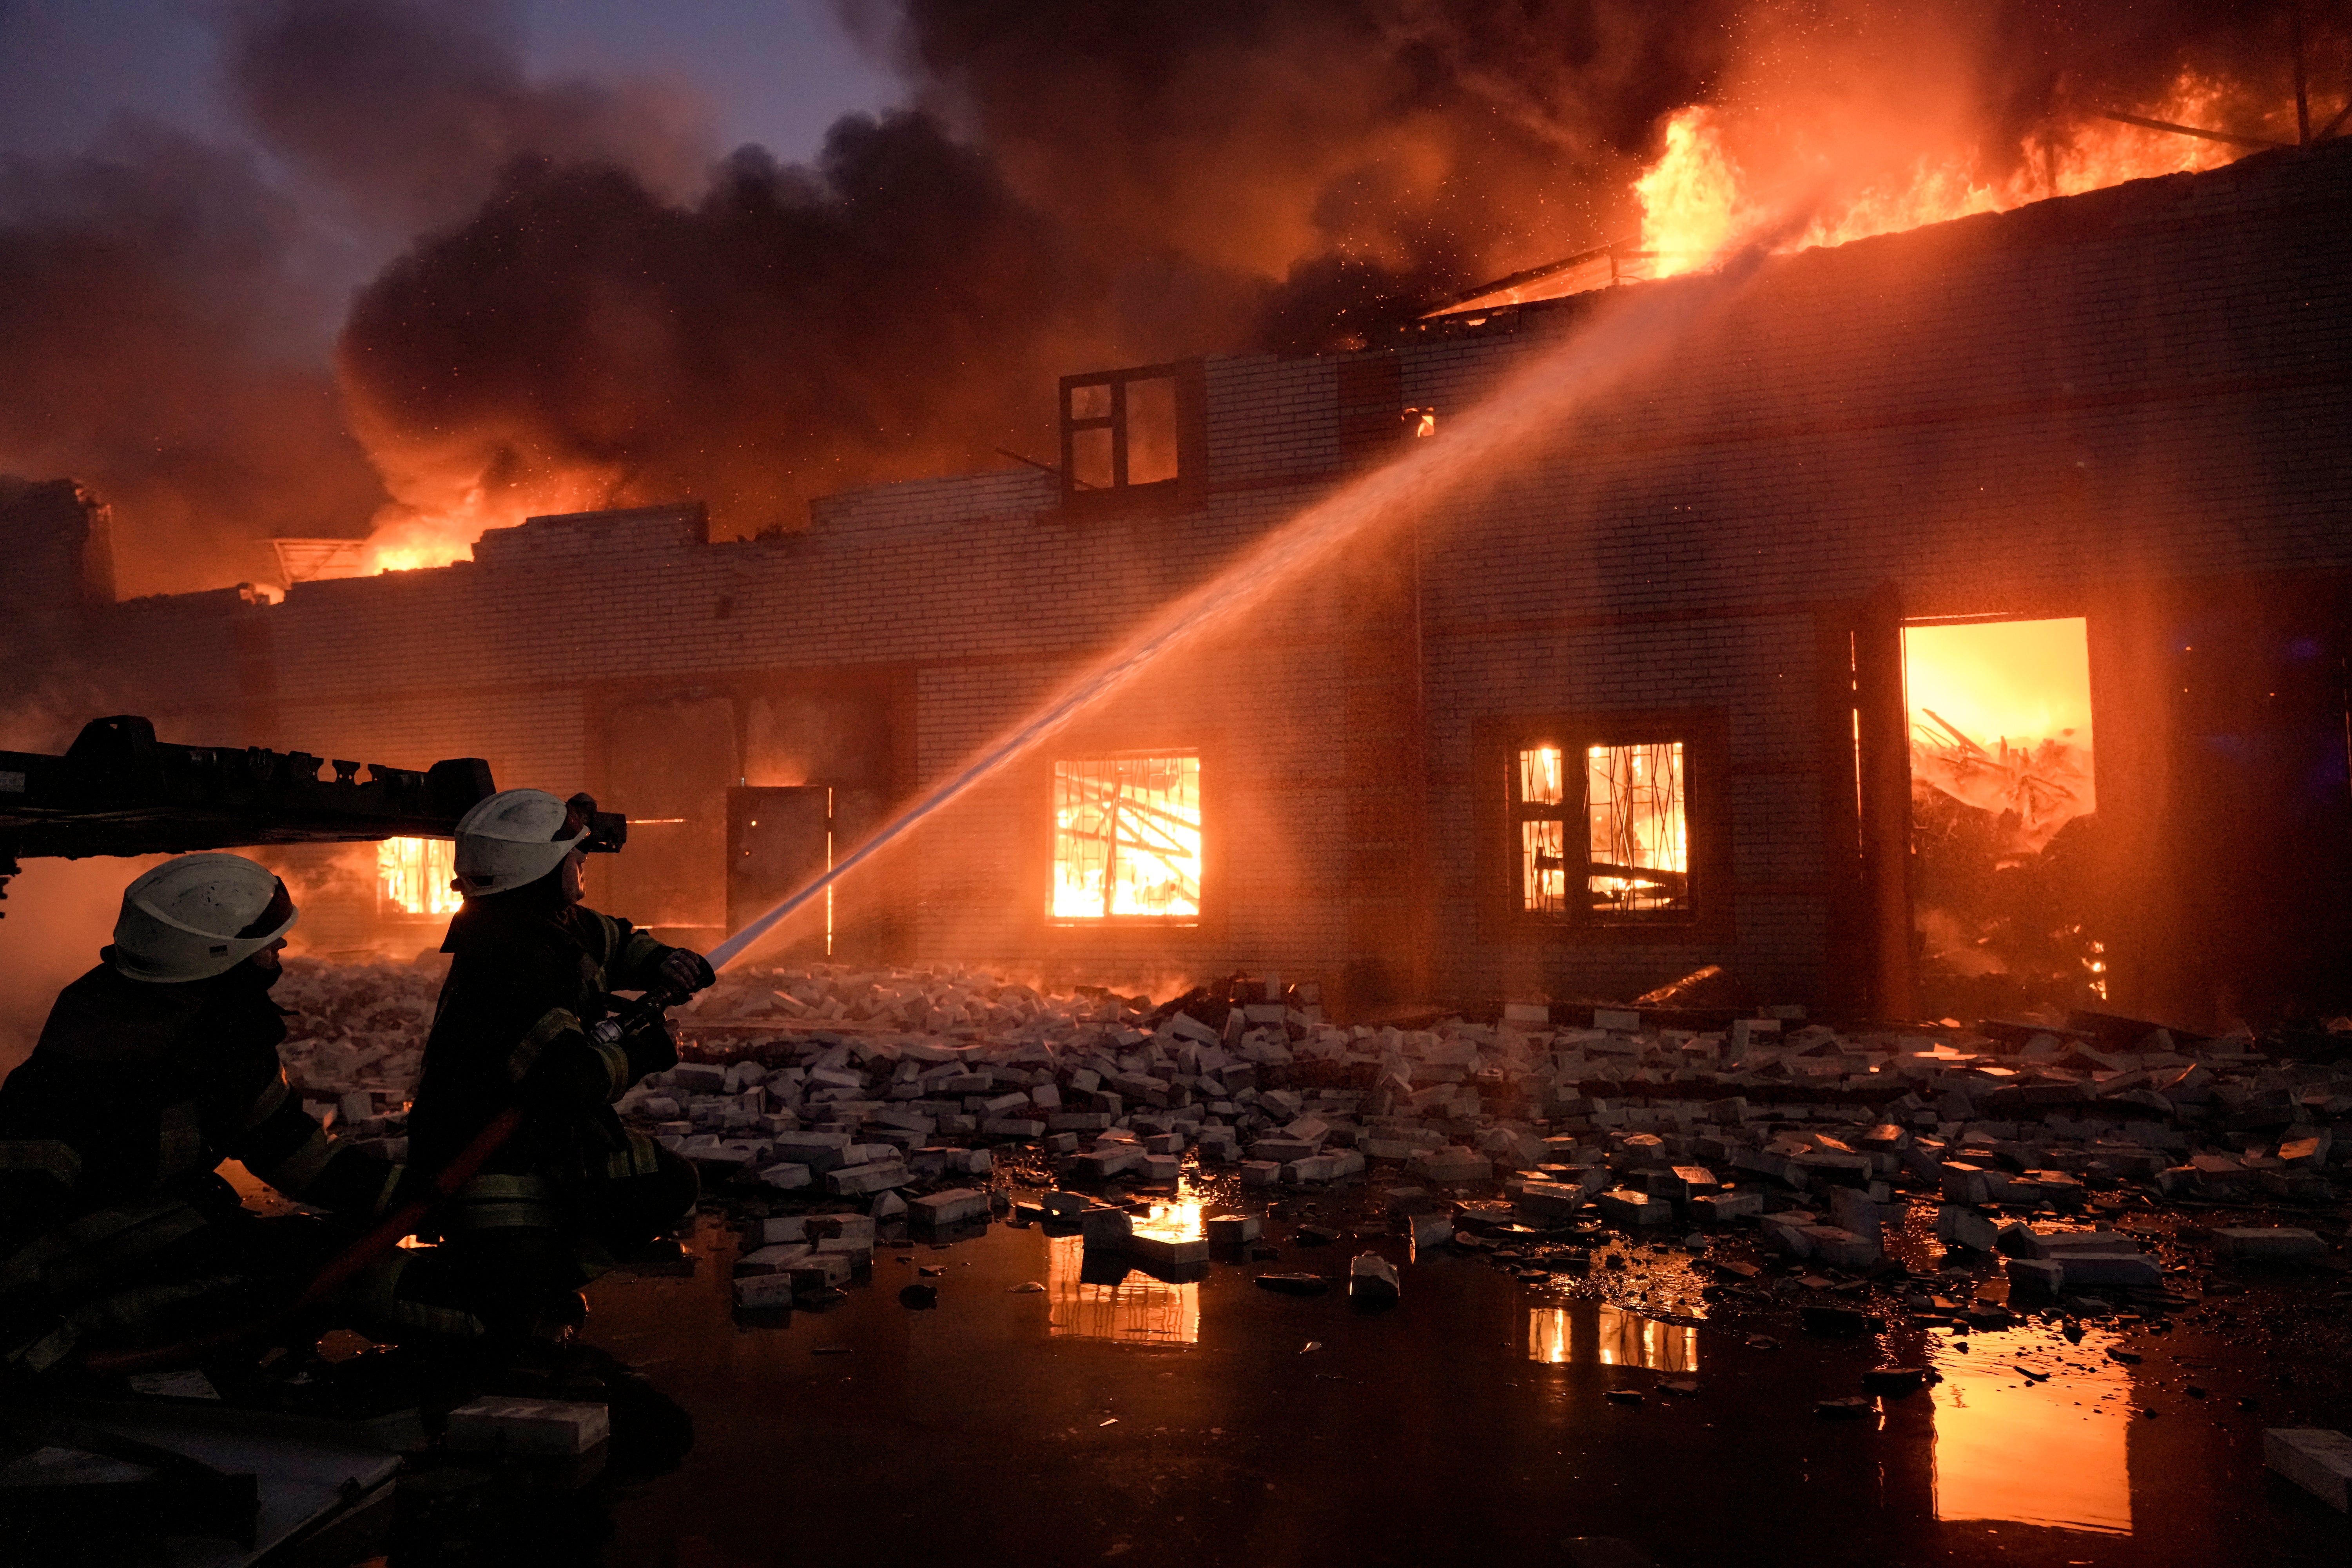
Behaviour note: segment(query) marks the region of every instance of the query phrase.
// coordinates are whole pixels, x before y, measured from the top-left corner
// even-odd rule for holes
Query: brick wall
[[[1849,758],[1823,754],[1819,610],[1893,585],[1906,614],[2081,613],[2116,581],[2352,567],[2352,441],[2344,438],[2352,295],[2339,246],[2352,196],[2352,147],[2340,143],[1772,261],[1738,291],[1714,279],[1652,284],[1431,328],[1393,346],[1402,404],[1440,410],[1434,448],[1475,438],[1490,394],[1557,412],[1417,512],[1421,689],[1381,699],[1424,713],[1430,983],[1442,994],[1623,993],[1720,961],[1780,995],[1821,991],[1833,880],[1823,847],[1823,791],[1850,785]],[[908,787],[919,794],[1268,532],[1346,484],[1338,359],[1209,358],[1205,468],[1191,510],[1066,517],[1053,476],[1025,468],[882,486],[820,501],[805,534],[713,545],[679,509],[539,521],[483,540],[471,564],[297,587],[276,607],[202,595],[125,605],[80,655],[123,706],[155,711],[172,739],[274,742],[412,765],[466,752],[490,758],[503,784],[594,784],[604,692],[619,683],[708,687],[851,670],[887,672],[914,691]],[[921,954],[1046,967],[1337,973],[1372,927],[1348,918],[1349,844],[1349,811],[1347,669],[1368,669],[1365,631],[1339,614],[1328,560],[1241,611],[1214,637],[1076,723],[1061,745],[1200,745],[1213,834],[1212,916],[1192,932],[1055,932],[1041,921],[1044,775],[1033,765],[977,794],[894,869]],[[1669,708],[1719,711],[1727,729],[1733,917],[1721,939],[1634,945],[1513,941],[1482,929],[1471,750],[1478,726],[1551,712]],[[1355,551],[1406,549],[1393,529],[1356,538]],[[1630,345],[1600,361],[1579,342]]]

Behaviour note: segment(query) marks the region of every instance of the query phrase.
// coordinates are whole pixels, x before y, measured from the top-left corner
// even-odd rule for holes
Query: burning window
[[[1202,829],[1198,753],[1121,754],[1057,761],[1054,769],[1055,843],[1052,911],[1055,920],[1075,921],[1135,917],[1185,921],[1198,919],[1201,906]]]
[[[1063,383],[1062,466],[1065,503],[1091,497],[1098,500],[1119,493],[1171,492],[1184,469],[1188,441],[1186,412],[1201,403],[1198,365],[1161,365],[1065,378]]]
[[[1575,753],[1559,744],[1542,743],[1519,749],[1513,778],[1520,910],[1535,915],[1611,919],[1689,913],[1689,843],[1684,742],[1677,741],[1586,744],[1580,748],[1583,766],[1571,777],[1567,760]]]
[[[384,839],[378,844],[377,861],[380,903],[388,912],[431,917],[455,912],[463,901],[454,888],[454,844],[451,840],[408,837]]]

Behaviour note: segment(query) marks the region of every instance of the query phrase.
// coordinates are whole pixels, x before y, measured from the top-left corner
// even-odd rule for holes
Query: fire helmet
[[[587,827],[564,803],[547,792],[534,789],[512,789],[495,794],[473,806],[458,822],[454,859],[455,887],[468,899],[499,893],[532,883],[559,867],[569,853],[587,837]]]
[[[179,856],[140,875],[126,889],[115,930],[110,963],[121,974],[146,982],[190,982],[222,974],[284,935],[299,918],[282,881],[268,869],[244,857],[223,852]]]

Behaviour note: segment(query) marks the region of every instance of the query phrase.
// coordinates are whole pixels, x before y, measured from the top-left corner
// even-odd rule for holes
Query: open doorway
[[[2105,999],[2106,953],[2096,922],[2095,744],[2086,622],[2076,618],[1945,620],[1907,625],[1902,637],[1911,779],[1913,925],[1919,1005],[1927,1014],[1967,1019],[2044,1007],[2096,1006]]]

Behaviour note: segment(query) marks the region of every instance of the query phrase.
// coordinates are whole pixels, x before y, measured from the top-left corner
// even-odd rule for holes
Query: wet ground
[[[1345,1197],[1270,1223],[1274,1261],[1220,1261],[1176,1283],[1087,1265],[1078,1238],[1001,1223],[955,1245],[884,1245],[845,1300],[775,1323],[739,1324],[728,1305],[735,1233],[716,1215],[699,1222],[692,1278],[613,1277],[593,1288],[588,1339],[643,1370],[696,1416],[697,1446],[674,1474],[606,1489],[563,1533],[603,1542],[604,1562],[699,1568],[772,1563],[975,1562],[1237,1563],[1629,1563],[1617,1541],[1664,1568],[1728,1563],[2117,1564],[2341,1563],[2352,1550],[2348,1522],[2263,1469],[2263,1426],[2352,1426],[2340,1276],[2182,1279],[2193,1304],[2162,1318],[2039,1321],[1995,1333],[1919,1324],[1897,1308],[1878,1331],[1843,1341],[1803,1333],[1798,1302],[1887,1302],[1774,1276],[1728,1283],[1679,1248],[1599,1238],[1585,1274],[1559,1250],[1506,1262],[1452,1251],[1413,1260],[1402,1238],[1301,1245],[1297,1222],[1352,1223]],[[1338,1274],[1368,1244],[1402,1266],[1402,1301],[1385,1312],[1354,1310],[1342,1290],[1302,1300],[1252,1284],[1272,1270]],[[1862,1372],[1892,1363],[1933,1368],[1940,1382],[1832,1418],[1818,1404],[1862,1394]],[[1215,1210],[1232,1193],[1189,1187],[1166,1221]],[[1922,1270],[1940,1261],[1916,1225],[1895,1249]],[[934,1309],[902,1306],[901,1285],[937,1284]]]

